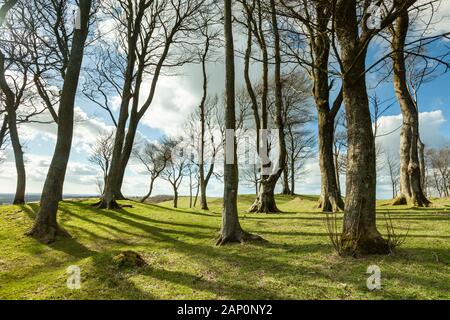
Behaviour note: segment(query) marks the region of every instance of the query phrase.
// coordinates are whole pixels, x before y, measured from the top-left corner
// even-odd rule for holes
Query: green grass
[[[171,203],[152,205],[132,203],[133,207],[117,211],[95,210],[90,207],[90,202],[66,202],[61,205],[59,217],[61,225],[73,236],[48,246],[22,235],[31,225],[37,209],[37,204],[0,207],[0,299],[450,299],[450,293],[450,201],[436,200],[432,207],[424,209],[401,207],[390,207],[387,202],[379,202],[379,230],[385,231],[383,211],[390,211],[394,224],[400,233],[410,230],[406,243],[392,255],[360,258],[341,258],[335,254],[328,238],[323,215],[314,209],[317,198],[313,196],[294,197],[278,196],[278,205],[285,213],[273,215],[257,215],[244,213],[253,200],[254,196],[240,196],[241,224],[246,230],[263,236],[269,242],[216,247],[214,239],[220,226],[221,199],[210,199],[211,212],[186,209],[187,199],[181,199],[180,209],[171,209]],[[147,262],[147,267],[132,269],[119,269],[113,262],[113,257],[122,250],[132,250],[141,254]],[[369,265],[378,265],[382,272],[382,291],[371,292],[366,287],[366,270]],[[80,266],[82,275],[82,290],[69,290],[66,286],[67,268],[72,265]]]

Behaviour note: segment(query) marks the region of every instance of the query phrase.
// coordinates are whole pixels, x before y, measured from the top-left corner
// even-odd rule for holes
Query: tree
[[[302,168],[306,159],[311,157],[313,153],[312,151],[316,144],[316,140],[312,132],[304,127],[314,120],[313,118],[310,106],[310,86],[307,79],[303,74],[297,73],[293,73],[283,77],[283,104],[284,108],[283,113],[283,120],[286,132],[287,165],[284,171],[285,175],[283,184],[290,183],[289,187],[284,186],[283,189],[290,191],[286,194],[295,195],[295,183],[297,178],[301,176],[302,172]]]
[[[103,194],[106,184],[112,156],[113,146],[113,139],[114,133],[112,132],[108,134],[101,135],[97,138],[95,144],[91,145],[91,150],[90,155],[88,159],[89,162],[99,167],[102,173],[102,184],[100,190],[101,194]]]
[[[160,174],[161,178],[169,182],[173,188],[174,196],[173,205],[176,209],[178,206],[179,189],[184,178],[188,173],[190,163],[191,159],[189,154],[186,153],[184,149],[179,149],[182,139],[170,139],[165,142],[166,146],[164,147],[168,150],[172,150],[171,151],[170,157],[167,162],[166,167]]]
[[[119,31],[119,40],[126,55],[122,87],[122,98],[117,125],[112,162],[105,193],[97,207],[112,209],[120,207],[115,200],[123,198],[121,190],[126,168],[131,154],[139,123],[153,102],[159,78],[166,69],[180,66],[193,60],[192,55],[188,52],[187,47],[195,44],[189,37],[192,31],[192,26],[206,0],[187,0],[165,1],[140,0],[135,2],[122,0],[118,1],[111,1],[106,2],[106,10],[112,16]],[[150,89],[148,94],[144,99],[140,99],[141,89],[147,74],[151,74]]]
[[[450,197],[450,148],[448,145],[438,149],[434,148],[428,149],[426,153],[426,159],[427,167],[430,168],[431,172],[429,179],[430,181],[430,186],[434,189],[436,194],[440,197]]]
[[[21,102],[21,98],[27,85],[27,78],[28,66],[21,64],[24,68],[23,73],[22,85],[14,87],[16,90],[11,89],[6,78],[6,71],[5,63],[6,57],[2,50],[0,50],[0,88],[5,97],[5,109],[7,113],[6,117],[9,135],[13,149],[15,160],[17,176],[17,180],[15,197],[13,203],[16,204],[25,204],[26,175],[22,147],[20,141],[17,125],[17,110]],[[0,27],[4,24],[7,14],[18,1],[6,1],[0,9]],[[18,60],[24,53],[20,50],[21,46],[19,46],[19,49],[14,52],[19,55]]]
[[[341,196],[336,165],[333,155],[334,127],[335,121],[342,104],[342,88],[333,103],[330,102],[330,94],[334,81],[330,82],[330,58],[332,42],[335,36],[330,33],[329,25],[331,24],[334,5],[330,2],[319,0],[298,2],[282,0],[283,7],[287,9],[286,16],[294,21],[294,26],[301,26],[298,28],[292,27],[285,33],[284,42],[289,55],[293,55],[296,61],[307,70],[313,81],[313,93],[318,115],[318,127],[319,161],[321,173],[321,194],[318,206],[325,212],[344,210],[344,203]],[[309,51],[302,47],[302,37],[309,43]],[[296,33],[300,38],[291,36]]]
[[[53,243],[58,235],[63,236],[68,234],[59,228],[57,221],[57,215],[58,207],[63,188],[64,181],[70,154],[73,134],[74,114],[74,105],[79,79],[84,53],[85,44],[88,34],[89,21],[92,5],[91,0],[79,0],[79,9],[81,20],[80,29],[75,29],[66,73],[58,111],[58,127],[57,140],[54,153],[43,189],[40,206],[34,225],[27,235],[31,236],[44,243]]]
[[[222,220],[221,229],[217,245],[223,245],[234,242],[242,242],[248,240],[261,240],[259,236],[249,234],[243,230],[239,222],[237,203],[239,176],[237,160],[237,150],[235,133],[236,129],[235,72],[234,51],[232,19],[232,0],[224,0],[224,27],[225,49],[225,72],[226,76],[225,83],[225,94],[226,98],[225,115],[226,136],[225,143],[224,183],[224,190]]]
[[[397,158],[389,152],[385,152],[386,162],[386,169],[389,175],[392,188],[392,192],[393,198],[394,200],[397,196],[398,191],[399,177],[400,165]]]
[[[348,134],[348,149],[346,200],[344,219],[344,224],[341,241],[345,252],[369,254],[386,254],[390,252],[389,245],[377,229],[376,222],[376,157],[374,135],[373,131],[365,76],[366,72],[366,59],[368,47],[373,37],[388,26],[404,11],[414,4],[415,0],[403,1],[401,5],[389,10],[380,23],[379,28],[373,28],[369,22],[372,13],[368,11],[368,1],[362,7],[362,14],[358,18],[358,3],[354,0],[337,0],[335,7],[333,21],[333,28],[336,33],[340,48],[338,57],[342,75],[343,91],[343,102],[345,106],[346,121]]]
[[[419,138],[419,112],[414,100],[410,93],[407,80],[404,48],[410,23],[408,11],[404,10],[396,20],[395,27],[391,27],[392,38],[393,81],[396,95],[401,108],[403,119],[403,123],[401,131],[400,148],[400,195],[394,200],[394,204],[404,204],[409,203],[420,207],[427,206],[431,203],[426,197],[422,188],[422,175],[420,171],[420,167],[418,150]],[[396,1],[397,6],[401,5],[400,1]]]
[[[150,184],[148,193],[139,201],[143,203],[152,195],[154,184],[156,180],[167,167],[167,165],[170,160],[171,156],[171,152],[172,142],[166,139],[163,139],[157,143],[147,142],[143,148],[133,152],[135,158],[139,160],[141,164],[145,167],[150,176]]]
[[[246,29],[247,35],[247,44],[244,56],[244,77],[246,86],[251,103],[256,132],[256,149],[261,159],[261,179],[259,193],[248,212],[261,213],[273,213],[278,212],[274,195],[276,186],[286,164],[286,149],[284,136],[283,109],[281,75],[281,64],[280,41],[276,9],[275,4],[258,0],[249,1],[241,0],[244,21],[240,22]],[[272,123],[278,132],[278,152],[275,166],[271,161],[269,151],[269,116],[269,85],[269,66],[271,62],[269,56],[269,35],[273,37],[274,93],[274,118]],[[255,88],[250,77],[250,64],[252,59],[262,62],[262,76],[261,85]],[[262,58],[253,58],[253,38],[257,42]],[[271,27],[268,31],[267,25]],[[257,95],[260,96],[259,103]]]
[[[217,41],[220,33],[216,30],[212,30],[212,24],[216,18],[215,15],[202,12],[199,19],[200,23],[199,29],[204,41],[204,47],[198,53],[202,69],[203,85],[203,93],[199,108],[200,135],[199,170],[199,182],[201,202],[201,210],[208,210],[207,197],[206,192],[208,183],[214,168],[214,161],[211,163],[209,171],[205,174],[205,169],[204,165],[205,155],[206,123],[207,111],[208,104],[214,103],[214,100],[208,99],[208,84],[207,63],[208,61],[214,53],[214,47],[218,45]],[[217,96],[215,102],[217,105]]]

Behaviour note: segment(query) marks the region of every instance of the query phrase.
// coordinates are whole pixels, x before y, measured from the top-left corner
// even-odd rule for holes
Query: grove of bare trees
[[[343,253],[388,254],[393,246],[376,227],[377,174],[387,176],[395,205],[428,206],[432,196],[448,197],[450,193],[450,156],[448,146],[432,148],[423,143],[420,126],[419,91],[424,84],[450,69],[449,53],[433,53],[431,47],[450,34],[432,32],[435,10],[440,1],[397,0],[375,1],[347,0],[238,0],[82,0],[42,1],[6,0],[0,2],[0,150],[11,147],[17,180],[14,204],[24,204],[27,190],[26,162],[21,127],[25,124],[53,125],[57,130],[53,157],[49,165],[34,226],[27,234],[46,244],[68,234],[59,227],[57,217],[73,143],[76,105],[83,100],[91,108],[107,115],[109,131],[100,133],[91,146],[86,160],[100,171],[98,184],[101,197],[94,207],[108,210],[121,209],[120,200],[125,200],[124,186],[130,164],[139,166],[146,181],[140,201],[144,203],[152,196],[157,185],[164,182],[173,194],[173,207],[178,207],[183,188],[188,183],[191,208],[196,206],[198,197],[201,210],[209,210],[208,189],[214,182],[223,185],[223,212],[218,245],[263,239],[245,231],[239,221],[238,196],[243,184],[255,192],[255,198],[247,214],[278,214],[276,193],[295,196],[313,161],[320,171],[320,193],[318,206],[323,213],[344,211],[343,224],[339,240]],[[202,77],[191,81],[200,83],[201,93],[177,134],[160,133],[158,137],[144,137],[139,128],[147,123],[157,99],[161,82],[179,76],[187,66],[197,66]],[[398,104],[402,119],[402,126],[386,135],[400,136],[399,154],[382,151],[378,145],[380,116]],[[388,84],[395,94],[390,105],[379,114],[380,101],[373,88],[382,83]],[[218,89],[211,80],[212,72],[219,64],[224,72],[224,84]],[[375,44],[384,52],[377,55],[370,51]],[[419,17],[425,14],[430,18],[424,23]]]

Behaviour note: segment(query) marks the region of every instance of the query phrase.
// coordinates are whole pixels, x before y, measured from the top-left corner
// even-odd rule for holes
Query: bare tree
[[[242,242],[248,240],[260,240],[260,237],[246,233],[242,228],[239,222],[237,203],[239,176],[237,160],[237,153],[236,138],[235,136],[236,126],[235,75],[234,46],[232,20],[232,0],[224,0],[224,27],[225,49],[225,70],[226,74],[225,89],[226,100],[225,115],[225,124],[227,131],[227,139],[225,139],[225,146],[226,154],[224,166],[224,191],[223,206],[221,230],[217,245],[224,245],[231,242]],[[232,131],[232,137],[228,136]],[[232,158],[229,158],[230,154]]]
[[[160,174],[161,178],[169,182],[173,188],[174,196],[173,204],[174,208],[178,208],[179,189],[184,178],[189,172],[189,166],[191,163],[191,159],[189,154],[184,153],[184,150],[180,150],[176,148],[180,143],[183,139],[170,139],[172,140],[167,140],[167,144],[171,146],[171,155],[167,162],[166,167]]]
[[[112,132],[108,134],[101,135],[97,138],[95,144],[91,145],[90,157],[88,157],[88,161],[93,164],[99,167],[102,173],[102,181],[101,179],[102,186],[100,189],[101,194],[103,194],[106,184],[112,156],[113,146],[114,133]]]
[[[420,170],[419,156],[418,152],[419,136],[419,113],[417,107],[408,87],[404,49],[410,23],[409,14],[405,9],[396,20],[395,26],[391,27],[392,37],[392,48],[393,52],[392,56],[393,64],[393,81],[396,94],[401,108],[403,119],[403,124],[401,132],[400,153],[400,195],[395,199],[394,204],[403,204],[410,203],[416,206],[427,206],[431,203],[426,197],[422,187],[422,176]],[[402,4],[397,0],[397,7]]]
[[[293,26],[284,31],[283,42],[286,48],[287,54],[294,57],[294,61],[307,70],[313,81],[313,94],[318,114],[319,161],[321,172],[321,192],[319,207],[323,212],[344,210],[344,203],[341,196],[337,170],[333,155],[334,127],[335,120],[342,103],[342,88],[334,101],[330,102],[330,93],[333,87],[334,81],[330,82],[331,75],[330,62],[331,49],[335,35],[333,28],[328,28],[333,21],[334,2],[330,2],[318,0],[310,1],[296,1],[280,0],[286,10],[282,13],[288,20],[287,26]],[[305,48],[303,42],[309,43],[309,48]]]
[[[426,157],[427,167],[430,168],[431,172],[429,179],[430,181],[430,187],[435,190],[435,193],[440,197],[450,197],[450,148],[448,145],[438,149],[431,148],[426,151]]]
[[[385,153],[386,166],[386,170],[389,175],[392,188],[392,194],[394,200],[397,196],[399,184],[399,177],[400,165],[398,160],[392,153],[388,152]]]
[[[286,134],[287,164],[285,170],[284,184],[291,182],[288,190],[290,195],[295,195],[295,186],[296,180],[306,173],[303,169],[304,164],[306,159],[310,158],[314,154],[313,150],[316,144],[316,140],[313,133],[305,127],[314,120],[312,113],[310,102],[311,97],[310,92],[311,89],[307,78],[302,74],[298,72],[283,76],[283,102],[284,108],[283,115]],[[285,185],[282,189],[286,189]]]
[[[10,63],[6,66],[6,57],[4,52],[5,48],[0,48],[0,88],[4,95],[4,100],[5,110],[7,114],[5,117],[9,135],[13,149],[16,167],[17,177],[16,191],[13,204],[25,204],[26,175],[22,147],[19,136],[17,124],[17,110],[22,101],[23,95],[28,84],[28,71],[29,67],[25,64],[20,62],[26,54],[26,47],[18,45],[10,44],[7,48],[10,54],[9,58],[17,61],[20,66],[21,76],[21,82],[14,79],[8,83],[6,72],[11,65]],[[18,1],[5,1],[0,9],[0,27],[4,25],[6,20],[6,15]],[[9,25],[10,30],[13,27]],[[6,134],[6,131],[1,132]]]
[[[246,49],[244,55],[244,77],[256,129],[256,149],[261,158],[261,181],[258,195],[249,212],[268,213],[278,212],[275,199],[275,188],[284,170],[286,163],[286,149],[284,135],[283,110],[281,72],[281,60],[279,28],[275,3],[256,0],[241,0],[243,20],[239,22],[246,28],[247,38]],[[273,112],[274,118],[272,123],[278,130],[278,151],[277,159],[278,169],[270,170],[273,166],[269,156],[268,139],[266,133],[269,128],[270,116],[269,92],[270,88],[269,80],[270,62],[274,65],[274,97]],[[262,64],[262,77],[261,84],[255,87],[252,82],[250,75],[250,66],[252,59]],[[253,43],[255,39],[261,54],[261,58],[253,58]],[[273,61],[270,60],[269,53],[269,40],[273,40]]]
[[[74,115],[74,105],[84,53],[85,44],[88,34],[89,21],[92,5],[91,0],[79,0],[80,22],[80,29],[75,29],[66,73],[58,111],[58,130],[56,146],[52,160],[44,186],[41,199],[40,207],[33,228],[26,234],[46,243],[50,243],[55,241],[58,235],[67,235],[67,233],[59,228],[57,221],[57,212],[62,193],[66,171],[70,154],[73,135]]]
[[[173,143],[167,139],[163,139],[157,143],[147,142],[143,148],[133,151],[134,157],[143,165],[150,176],[150,181],[149,190],[147,194],[139,201],[143,204],[152,194],[154,186],[154,182],[159,178],[161,174],[166,168],[171,156],[171,148],[173,147]]]
[[[107,1],[106,10],[113,18],[119,31],[119,37],[126,56],[126,63],[121,92],[122,98],[117,125],[111,168],[104,196],[97,207],[110,209],[120,207],[115,200],[123,198],[120,190],[123,182],[125,172],[132,150],[139,123],[153,102],[158,81],[162,73],[168,68],[180,66],[193,60],[192,55],[186,50],[189,45],[194,44],[190,38],[192,27],[206,0],[187,0],[165,1],[141,0],[134,2],[121,0],[119,1]],[[144,81],[149,74],[151,74],[150,89],[145,99],[139,99]]]

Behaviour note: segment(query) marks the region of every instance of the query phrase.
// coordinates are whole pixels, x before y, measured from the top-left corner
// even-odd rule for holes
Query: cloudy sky
[[[202,92],[201,71],[199,65],[185,65],[175,77],[163,76],[159,82],[155,100],[139,127],[140,136],[149,140],[154,140],[163,135],[173,135],[179,133],[187,117],[200,101]],[[111,130],[111,122],[106,114],[96,106],[91,104],[79,94],[76,103],[76,118],[75,133],[72,152],[64,190],[65,194],[97,194],[96,181],[100,171],[87,161],[91,143],[95,142],[97,136]],[[419,94],[420,120],[422,138],[427,147],[437,147],[447,143],[450,136],[450,72],[424,85]],[[27,193],[41,193],[56,139],[56,125],[27,124],[19,127],[24,147],[28,180]],[[402,121],[398,105],[393,105],[379,120],[379,135],[394,131],[394,133],[378,138],[377,142],[389,153],[398,156],[399,138],[399,130],[393,131],[400,126]],[[131,160],[124,183],[124,194],[131,196],[145,194],[147,190],[148,180],[140,165]],[[306,164],[307,172],[295,192],[305,194],[320,194],[320,177],[317,158],[312,158]],[[0,166],[0,193],[12,193],[15,188],[15,170],[12,152],[9,148],[4,155],[6,159]],[[221,92],[224,86],[224,69],[221,62],[208,65],[209,80],[212,91]],[[371,94],[375,93],[384,101],[395,97],[391,83],[386,82],[375,87],[376,75],[368,75],[368,83],[371,87]],[[450,31],[450,1],[445,1],[440,11],[441,18],[435,32]],[[378,198],[388,198],[392,193],[388,179],[385,172],[380,172],[378,180]],[[212,181],[208,190],[209,196],[221,196],[223,188],[219,181]],[[156,185],[154,194],[171,194],[171,187],[160,179]],[[376,42],[371,48],[368,63],[381,54],[383,45]],[[242,86],[243,62],[237,58],[237,86]],[[242,186],[241,193],[251,193],[253,189]],[[253,79],[261,78],[256,68],[253,73]],[[238,50],[243,45],[238,36],[236,41]],[[183,192],[188,191],[184,185]]]

